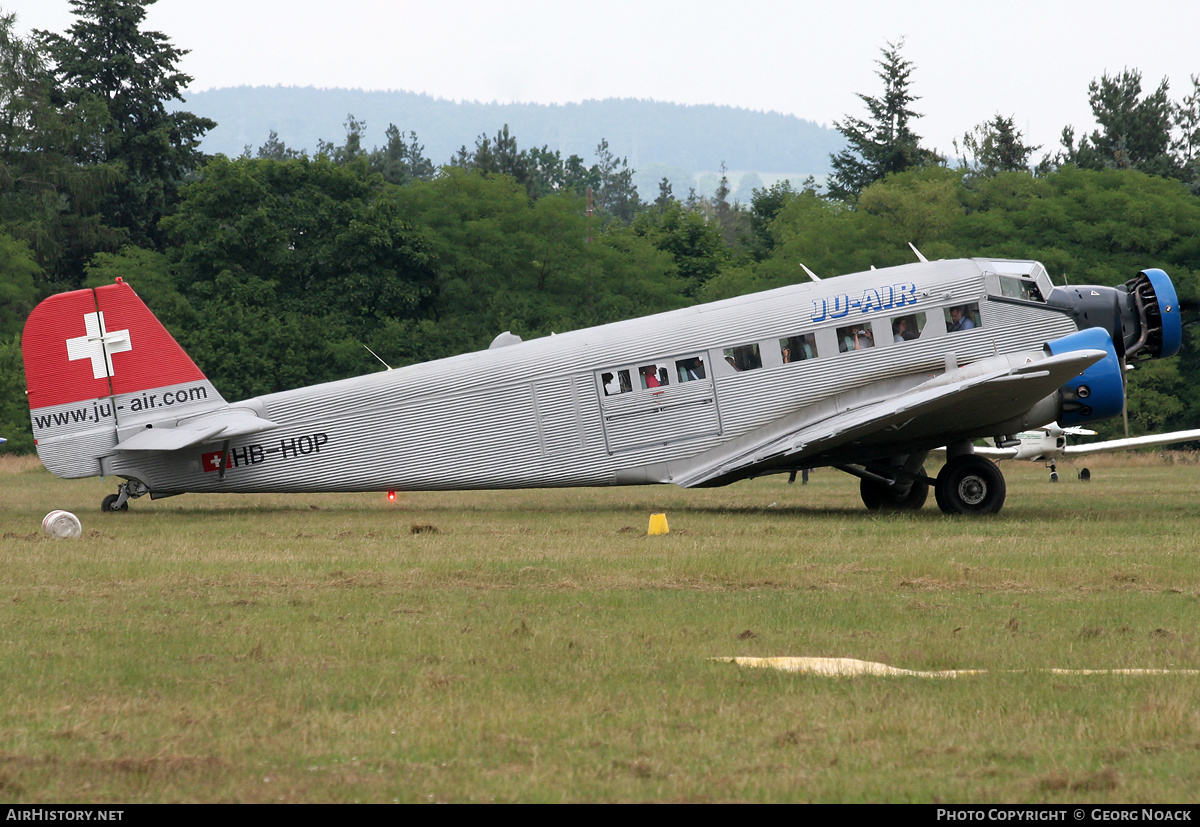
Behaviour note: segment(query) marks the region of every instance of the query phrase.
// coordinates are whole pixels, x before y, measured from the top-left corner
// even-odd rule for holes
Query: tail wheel
[[[101,512],[106,513],[123,512],[128,510],[129,506],[127,501],[123,503],[118,507],[115,507],[119,499],[119,494],[110,494],[103,498],[101,506]]]
[[[939,507],[945,514],[987,515],[999,512],[1006,498],[1006,488],[1003,475],[993,462],[973,454],[957,456],[946,464],[938,475],[935,485],[935,496]]]
[[[1091,474],[1088,468],[1084,468],[1079,471],[1078,477],[1080,481],[1090,481],[1091,477]]]
[[[920,478],[915,479],[906,492],[901,486],[889,486],[863,477],[860,481],[860,495],[865,506],[872,511],[915,511],[920,509],[926,501],[929,489],[928,481]]]

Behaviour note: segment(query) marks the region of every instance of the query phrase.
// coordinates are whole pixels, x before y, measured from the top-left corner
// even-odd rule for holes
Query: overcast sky
[[[175,46],[190,51],[179,67],[193,77],[192,90],[241,85],[275,85],[407,90],[455,100],[556,103],[621,96],[689,104],[711,103],[792,114],[824,124],[865,111],[855,93],[880,94],[876,62],[886,41],[904,39],[904,55],[915,65],[911,87],[923,117],[915,126],[927,146],[949,153],[954,138],[997,113],[1013,117],[1030,142],[1054,150],[1064,125],[1075,124],[1078,133],[1094,128],[1086,93],[1090,80],[1131,67],[1142,71],[1144,90],[1167,78],[1175,101],[1191,90],[1191,75],[1200,75],[1200,3],[1195,0],[1010,0],[989,3],[931,0],[825,0],[818,2],[674,0],[332,0],[160,0],[148,10],[147,28],[165,33]],[[65,32],[74,20],[67,0],[0,0],[0,10],[17,13],[20,32],[36,28]]]

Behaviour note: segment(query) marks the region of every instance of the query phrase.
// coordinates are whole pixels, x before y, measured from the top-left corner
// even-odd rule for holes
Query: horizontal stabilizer
[[[173,426],[157,427],[149,426],[124,439],[115,446],[117,450],[132,451],[172,451],[203,443],[253,434],[276,427],[276,423],[258,416],[254,411],[247,408],[230,407],[214,412],[204,414],[180,421]]]

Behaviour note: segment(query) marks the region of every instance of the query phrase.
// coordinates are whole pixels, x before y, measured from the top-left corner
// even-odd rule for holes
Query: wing
[[[973,453],[996,460],[1009,459],[1016,457],[1018,454],[1018,448],[998,448],[991,446],[983,446],[975,445],[973,451]],[[937,455],[944,456],[946,452],[945,446],[941,446],[930,451],[930,455]]]
[[[812,457],[840,456],[845,461],[857,461],[899,452],[900,446],[946,443],[946,437],[979,430],[1021,415],[1107,354],[1098,350],[1079,350],[1034,360],[1029,357],[996,357],[988,361],[992,370],[980,362],[948,373],[899,394],[869,402],[859,407],[815,419],[803,411],[670,468],[670,481],[685,487],[719,485],[776,468],[793,466]]]
[[[182,420],[170,426],[148,426],[123,439],[115,446],[118,451],[171,451],[202,443],[228,439],[267,430],[276,427],[276,423],[261,417],[254,411],[248,408],[228,407],[219,410]]]
[[[1170,444],[1194,440],[1200,440],[1200,429],[1196,429],[1107,441],[1066,447],[1063,452],[1065,456],[1075,456],[1110,451]]]

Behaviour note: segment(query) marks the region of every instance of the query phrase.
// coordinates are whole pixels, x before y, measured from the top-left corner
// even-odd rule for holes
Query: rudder
[[[129,285],[120,280],[113,284],[54,295],[41,302],[30,315],[21,338],[33,430],[38,453],[47,468],[60,477],[84,477],[102,474],[100,459],[113,453],[120,431],[152,421],[173,420],[225,405],[222,397]]]

